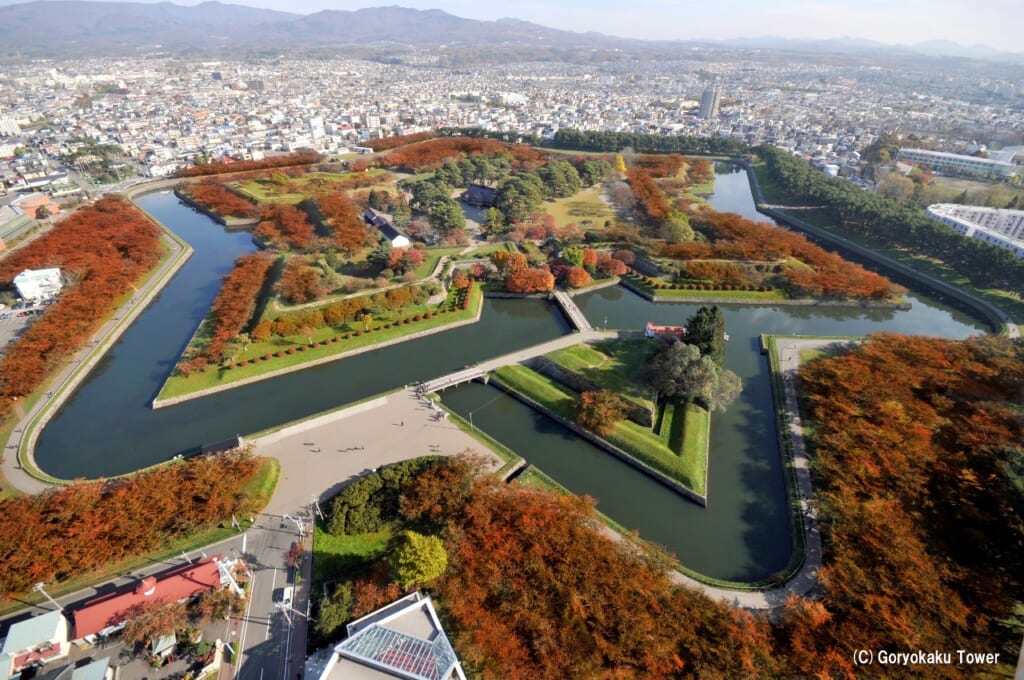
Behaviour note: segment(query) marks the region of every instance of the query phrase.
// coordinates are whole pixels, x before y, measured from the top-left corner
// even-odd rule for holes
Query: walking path
[[[66,365],[48,384],[49,391],[28,410],[16,425],[6,444],[0,465],[3,476],[11,486],[23,493],[33,494],[42,492],[52,486],[31,475],[22,467],[19,453],[29,457],[28,463],[34,467],[31,456],[36,438],[47,421],[73,393],[75,389],[134,320],[159,293],[167,282],[193,253],[191,248],[165,234],[164,239],[170,254],[129,301],[99,328],[90,342],[70,357]]]
[[[709,596],[743,608],[763,610],[782,608],[791,595],[804,596],[814,595],[817,585],[817,575],[822,563],[822,552],[820,530],[814,501],[809,462],[803,438],[803,427],[799,413],[796,385],[796,375],[801,363],[800,354],[802,350],[817,349],[836,344],[836,340],[820,339],[808,339],[776,336],[776,346],[780,348],[779,364],[783,379],[784,400],[788,420],[789,434],[797,480],[797,489],[802,515],[805,551],[804,561],[794,577],[783,586],[762,591],[740,591],[708,585],[678,572],[672,573],[676,582],[699,589]]]

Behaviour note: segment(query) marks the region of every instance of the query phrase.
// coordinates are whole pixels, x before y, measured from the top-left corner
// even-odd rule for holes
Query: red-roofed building
[[[123,589],[85,602],[80,608],[73,612],[75,640],[112,632],[124,624],[131,609],[138,605],[148,605],[154,602],[171,603],[199,595],[223,585],[222,577],[218,562],[221,556],[217,555],[192,564],[186,564],[157,576],[149,576],[130,589]]]
[[[662,334],[670,334],[682,338],[686,333],[686,329],[684,326],[664,325],[656,325],[648,321],[645,328],[645,337],[650,338],[655,338]]]

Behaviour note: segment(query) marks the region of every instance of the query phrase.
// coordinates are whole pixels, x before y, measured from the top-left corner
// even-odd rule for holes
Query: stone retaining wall
[[[350,357],[367,352],[423,337],[478,322],[481,316],[483,305],[481,304],[473,318],[468,319],[425,330],[336,354],[320,358],[299,364],[243,379],[227,384],[209,388],[185,395],[163,399],[155,399],[151,405],[154,410],[205,397],[214,394],[257,382],[274,378],[279,376]]]
[[[595,435],[515,390],[503,385],[500,379],[496,378],[491,382],[504,392],[516,399],[541,412],[596,446],[620,459],[620,460],[690,500],[702,506],[707,506],[707,497],[697,493],[677,481],[637,460],[628,454]]]

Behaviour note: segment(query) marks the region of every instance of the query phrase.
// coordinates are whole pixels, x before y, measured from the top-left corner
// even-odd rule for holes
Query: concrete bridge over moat
[[[474,364],[440,377],[421,383],[420,388],[422,392],[427,393],[439,391],[465,383],[484,376],[494,370],[503,366],[520,363],[545,354],[577,344],[613,338],[637,336],[635,332],[609,331],[591,330],[572,333],[491,359]]]
[[[443,376],[426,381],[419,386],[420,390],[425,393],[435,392],[477,379],[502,366],[524,362],[529,359],[580,343],[592,342],[604,339],[632,336],[637,334],[631,332],[595,330],[571,297],[565,291],[557,290],[552,293],[551,299],[559,306],[574,329],[573,333],[488,360],[471,365]]]

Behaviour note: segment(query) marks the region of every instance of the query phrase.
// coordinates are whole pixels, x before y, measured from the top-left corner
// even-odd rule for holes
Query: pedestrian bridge
[[[635,333],[622,333],[618,331],[600,331],[590,328],[588,323],[588,329],[567,335],[472,365],[437,378],[422,383],[418,389],[424,393],[434,392],[458,385],[484,376],[502,366],[514,364],[576,344],[610,338],[616,338],[624,335],[635,336]]]
[[[591,325],[574,301],[565,291],[559,290],[553,291],[553,298],[565,314],[570,322],[577,331],[582,332],[594,330]]]

